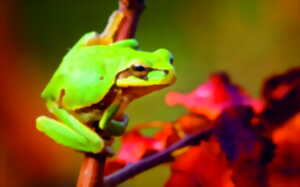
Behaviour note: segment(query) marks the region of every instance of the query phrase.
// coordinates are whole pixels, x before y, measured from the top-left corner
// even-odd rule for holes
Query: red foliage
[[[126,162],[121,160],[113,159],[110,160],[105,163],[105,167],[104,174],[106,176],[111,174],[120,169],[121,169],[126,166]]]
[[[276,126],[282,124],[287,120],[300,111],[300,68],[296,68],[290,70],[283,74],[273,76],[267,80],[263,88],[263,97],[266,103],[266,107],[262,115],[268,125]]]
[[[173,155],[175,160],[172,164],[171,175],[165,186],[169,187],[186,186],[191,187],[195,186],[212,187],[265,187],[300,186],[300,153],[299,149],[300,143],[300,67],[281,75],[277,75],[267,80],[263,88],[263,98],[259,100],[250,98],[241,88],[232,84],[227,75],[223,73],[213,74],[208,82],[200,86],[194,91],[188,94],[170,93],[166,98],[168,105],[183,105],[191,112],[181,116],[173,123],[165,123],[163,130],[151,137],[145,137],[140,134],[138,128],[124,135],[122,149],[114,161],[121,161],[122,167],[129,162],[135,162],[150,154],[163,150],[187,134],[196,133],[204,129],[213,128],[212,137],[207,141],[178,151]],[[119,170],[120,167],[113,166]]]
[[[145,157],[156,152],[164,150],[164,149],[180,139],[172,124],[168,123],[165,123],[161,131],[157,132],[153,137],[148,137],[143,135],[139,132],[139,128],[133,129],[135,130],[130,131],[122,136],[122,145],[118,153],[114,159],[109,160],[106,164],[105,173],[106,175],[124,167],[128,163],[132,163],[136,162]]]
[[[116,159],[123,161],[127,163],[132,163],[137,161],[148,155],[162,150],[178,140],[179,138],[171,124],[167,123],[166,122],[166,126],[152,137],[148,137],[143,135],[136,129],[127,133],[122,136],[122,145],[119,152],[116,157],[118,158]]]
[[[146,137],[142,135],[137,131],[132,131],[130,132],[125,134],[122,138],[122,146],[117,156],[117,159],[120,160],[124,161],[128,163],[135,162],[139,160],[151,152],[156,151],[157,151],[157,142],[154,138]]]
[[[158,132],[154,135],[154,139],[157,141],[156,148],[158,151],[162,150],[179,140],[180,138],[178,134],[178,133],[174,127],[172,123],[168,124],[166,124],[162,130]]]
[[[197,187],[201,186],[212,187],[232,187],[233,185],[231,179],[231,170],[227,161],[226,156],[221,150],[218,142],[214,140],[210,140],[209,142],[203,142],[198,146],[192,147],[186,152],[177,158],[175,162],[172,165],[172,174],[170,178],[167,182],[165,186],[168,187],[175,187],[179,186],[184,187]]]
[[[284,186],[299,186],[300,182],[300,149],[299,151],[300,144],[300,140],[299,136],[300,132],[300,112],[298,114],[284,124],[283,124],[281,128],[276,129],[273,134],[273,140],[276,145],[276,149],[275,156],[269,167],[271,185],[275,187]]]
[[[195,133],[200,131],[203,129],[210,127],[212,124],[211,120],[210,120],[206,117],[205,116],[192,113],[190,113],[179,117],[176,122],[176,125],[179,126],[180,130],[188,134]]]
[[[251,123],[251,120],[253,116],[253,112],[251,108],[246,106],[234,106],[224,110],[215,121],[215,133],[214,133],[218,140],[221,146],[222,150],[226,153],[227,157],[230,161],[237,159],[244,154],[249,154],[254,151],[254,145],[260,140],[254,129]]]
[[[192,92],[187,94],[183,94],[175,92],[170,92],[166,97],[166,103],[171,106],[177,105],[181,105],[183,106],[193,113],[206,115],[209,119],[215,119],[221,112],[225,108],[230,106],[234,106],[243,105],[252,106],[258,110],[261,108],[261,103],[257,100],[251,98],[240,88],[232,83],[227,74],[223,73],[216,73],[211,75],[210,79],[206,83],[202,84]]]
[[[145,156],[153,152],[159,151],[156,149],[158,143],[154,138],[148,137],[143,136],[139,131],[135,130],[134,130],[127,133],[122,136],[122,145],[118,153],[114,159],[109,160],[106,164],[105,171],[105,175],[112,173],[117,170],[122,168],[128,163],[132,163],[137,161],[141,159]]]

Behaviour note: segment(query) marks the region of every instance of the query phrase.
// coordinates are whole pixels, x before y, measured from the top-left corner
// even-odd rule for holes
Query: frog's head
[[[132,92],[138,92],[136,97],[146,94],[155,90],[163,88],[174,83],[176,79],[175,76],[175,72],[173,64],[173,56],[168,50],[164,49],[159,49],[153,52],[140,51],[133,48],[126,48],[129,50],[126,54],[126,62],[122,63],[122,71],[118,75],[116,81],[116,87],[123,88]]]

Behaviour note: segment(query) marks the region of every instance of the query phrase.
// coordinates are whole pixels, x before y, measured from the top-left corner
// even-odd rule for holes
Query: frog
[[[45,88],[42,92],[41,96],[44,100],[49,111],[54,117],[40,116],[36,119],[36,128],[49,137],[57,143],[73,149],[79,151],[96,154],[104,150],[105,144],[105,140],[100,134],[115,136],[119,136],[123,134],[128,124],[128,115],[124,112],[130,102],[143,96],[171,85],[176,81],[175,69],[173,65],[173,55],[169,50],[162,48],[151,52],[140,50],[139,45],[136,39],[127,39],[103,45],[98,42],[99,38],[99,34],[94,31],[83,35],[68,52],[64,57]]]

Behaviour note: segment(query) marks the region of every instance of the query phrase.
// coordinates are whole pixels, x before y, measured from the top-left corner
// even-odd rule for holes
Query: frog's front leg
[[[71,114],[62,108],[58,108],[55,103],[49,102],[47,105],[51,112],[61,120],[61,122],[55,120],[48,117],[44,116],[37,118],[37,129],[43,132],[51,138],[58,143],[80,151],[90,152],[97,153],[101,151],[104,147],[104,143],[100,136],[95,132],[88,127],[83,124],[78,120]]]
[[[113,103],[115,104],[110,105],[104,112],[99,122],[99,128],[105,131],[114,136],[119,136],[123,134],[128,124],[128,115],[126,115],[126,114],[122,116],[122,120],[121,121],[113,119],[121,108],[121,104],[117,103]]]
[[[128,115],[124,114],[124,112],[127,106],[131,100],[127,97],[122,95],[122,91],[118,89],[117,95],[111,105],[104,111],[102,116],[100,120],[99,121],[99,128],[105,131],[114,136],[119,136],[123,134],[128,124]]]

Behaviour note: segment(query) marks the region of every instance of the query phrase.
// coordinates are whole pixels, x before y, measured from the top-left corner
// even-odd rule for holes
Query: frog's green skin
[[[123,133],[128,121],[126,120],[120,122],[112,119],[119,109],[124,98],[131,100],[171,84],[175,81],[175,73],[171,60],[172,56],[168,50],[164,49],[160,49],[153,52],[147,52],[136,50],[138,43],[134,40],[125,40],[114,43],[110,45],[97,45],[87,46],[86,43],[92,38],[96,36],[95,31],[84,35],[66,55],[42,94],[42,98],[44,98],[48,108],[60,121],[57,121],[46,116],[42,116],[37,119],[37,128],[59,143],[77,150],[88,152],[98,153],[103,149],[104,145],[103,141],[98,134],[86,125],[99,120],[99,128],[103,130],[108,130],[111,134],[118,135]],[[105,108],[97,107],[106,98],[110,96],[113,90],[117,90],[114,94],[113,98]],[[133,67],[140,66],[145,67],[144,71]]]

